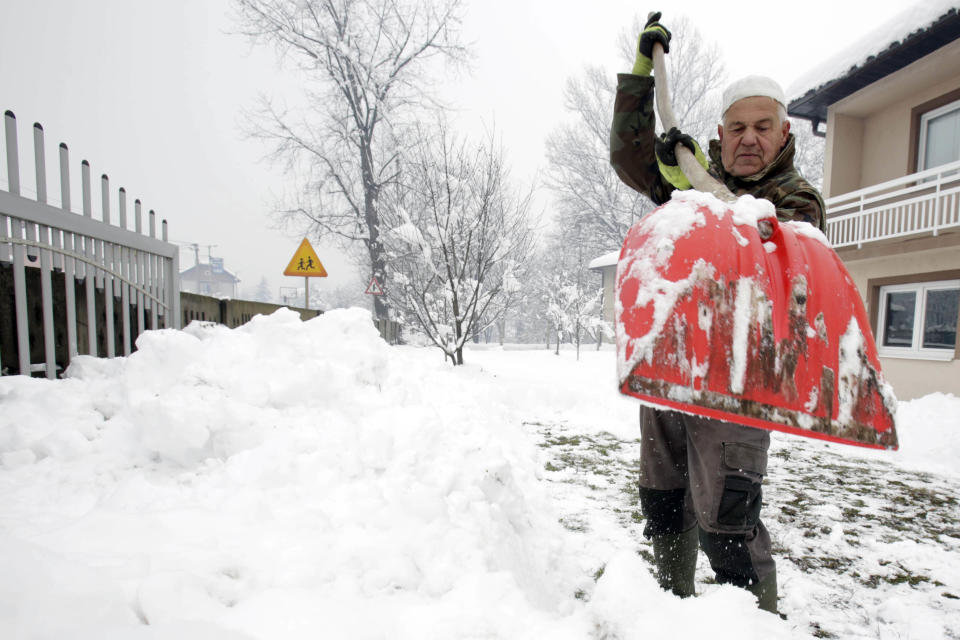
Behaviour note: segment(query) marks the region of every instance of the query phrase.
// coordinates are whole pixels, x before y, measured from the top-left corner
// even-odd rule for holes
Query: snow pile
[[[616,457],[635,474],[627,444],[637,445],[637,401],[618,394],[612,351],[561,351],[469,351],[467,367],[447,367],[437,350],[388,347],[379,339],[366,311],[334,311],[305,323],[285,309],[235,330],[195,323],[183,331],[147,332],[130,358],[78,360],[63,381],[4,376],[0,385],[0,638],[216,640],[299,638],[616,638],[623,640],[678,635],[742,638],[744,627],[767,639],[807,637],[807,625],[758,612],[746,591],[702,582],[698,598],[679,600],[659,590],[640,556],[639,524],[630,519],[632,479],[612,484],[606,497],[578,498],[574,483],[542,481],[547,451],[576,440]],[[952,463],[960,454],[960,399],[936,395],[900,405],[901,463],[921,468]],[[568,474],[599,486],[609,477],[571,457]],[[804,589],[785,581],[784,593],[793,612],[802,609]],[[593,513],[581,526],[558,524],[558,513]],[[626,439],[621,453],[604,437],[612,432]],[[891,452],[863,452],[887,459]]]
[[[582,606],[572,595],[591,580],[568,560],[567,538],[536,475],[540,467],[537,450],[500,403],[470,391],[479,372],[452,374],[435,352],[417,353],[392,349],[380,340],[365,310],[333,311],[303,324],[294,312],[283,310],[234,330],[195,323],[183,331],[147,332],[132,357],[109,360],[79,358],[61,382],[7,376],[0,381],[0,573],[0,637],[98,637],[124,637],[144,623],[178,638],[243,637],[522,637],[541,627],[557,631],[563,618]]]
[[[957,463],[960,458],[960,399],[953,395],[938,392],[913,400],[899,402],[896,416],[898,437],[901,448],[893,454],[893,460],[902,467],[938,474],[960,475]]]

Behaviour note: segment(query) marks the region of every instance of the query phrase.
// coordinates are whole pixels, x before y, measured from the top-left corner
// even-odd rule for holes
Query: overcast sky
[[[285,185],[281,171],[260,160],[267,149],[242,135],[242,109],[252,107],[258,93],[279,94],[291,89],[269,51],[253,50],[242,37],[229,34],[228,0],[4,0],[0,8],[0,108],[17,114],[24,193],[33,193],[31,125],[38,121],[45,127],[50,198],[58,202],[56,144],[69,144],[75,203],[79,203],[79,161],[87,158],[95,177],[107,172],[113,190],[125,186],[130,202],[136,197],[168,221],[171,240],[200,244],[202,261],[210,251],[251,290],[265,275],[275,296],[280,286],[302,286],[302,280],[281,275],[303,236],[287,236],[271,227],[270,207]],[[601,64],[619,72],[616,38],[636,12],[645,15],[652,8],[627,0],[470,0],[463,31],[475,54],[472,73],[450,80],[444,92],[460,107],[459,122],[477,132],[496,124],[519,181],[532,180],[544,166],[543,139],[564,116],[560,99],[564,80],[588,64]],[[787,88],[798,77],[908,6],[906,2],[850,0],[789,3],[676,0],[660,4],[668,27],[672,15],[687,14],[706,38],[719,43],[730,79],[752,72],[774,76]],[[332,248],[314,244],[331,277],[310,284],[330,289],[362,278]],[[181,252],[181,269],[193,265],[193,250]],[[0,186],[6,186],[6,161],[0,156]],[[549,200],[542,196],[537,206],[548,207]]]

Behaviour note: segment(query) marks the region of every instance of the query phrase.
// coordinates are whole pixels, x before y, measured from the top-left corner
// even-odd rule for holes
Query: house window
[[[920,130],[918,162],[918,171],[929,169],[949,163],[960,160],[960,100],[959,100],[922,114],[920,122]]]
[[[957,344],[957,326],[960,315],[960,280],[953,280],[912,284],[884,286],[880,288],[880,309],[878,340],[879,352],[881,356],[948,360],[953,358]]]

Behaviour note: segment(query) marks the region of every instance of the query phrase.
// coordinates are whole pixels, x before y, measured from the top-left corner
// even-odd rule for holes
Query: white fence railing
[[[101,203],[99,219],[94,219],[89,165],[85,160],[81,163],[82,215],[72,212],[68,148],[64,143],[59,146],[61,207],[47,204],[46,166],[42,126],[33,126],[36,199],[21,196],[19,153],[15,115],[9,111],[4,115],[8,190],[0,192],[0,277],[12,278],[14,314],[5,309],[0,320],[0,346],[0,371],[29,375],[34,371],[44,371],[50,379],[78,353],[114,357],[118,350],[129,356],[135,337],[147,329],[179,326],[179,248],[167,241],[167,221],[162,222],[161,239],[156,237],[155,213],[149,210],[148,235],[144,235],[140,200],[134,202],[134,230],[128,230],[126,191],[120,188],[117,197],[118,226],[111,220],[111,197],[107,175],[101,176]],[[54,288],[54,282],[62,283],[62,297]],[[39,287],[30,286],[39,274]],[[9,298],[5,296],[1,302],[6,306]]]
[[[922,234],[938,235],[943,230],[960,227],[960,161],[949,164],[827,199],[827,235],[835,249],[850,246],[862,247],[864,243]]]

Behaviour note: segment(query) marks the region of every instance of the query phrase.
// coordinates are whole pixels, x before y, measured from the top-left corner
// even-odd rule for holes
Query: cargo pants
[[[641,509],[646,519],[645,537],[686,532],[693,526],[699,526],[699,543],[708,558],[719,583],[747,587],[762,580],[774,571],[770,537],[760,518],[762,499],[761,483],[766,470],[770,438],[769,431],[667,410],[659,410],[643,405],[640,412],[641,437],[640,484]]]

